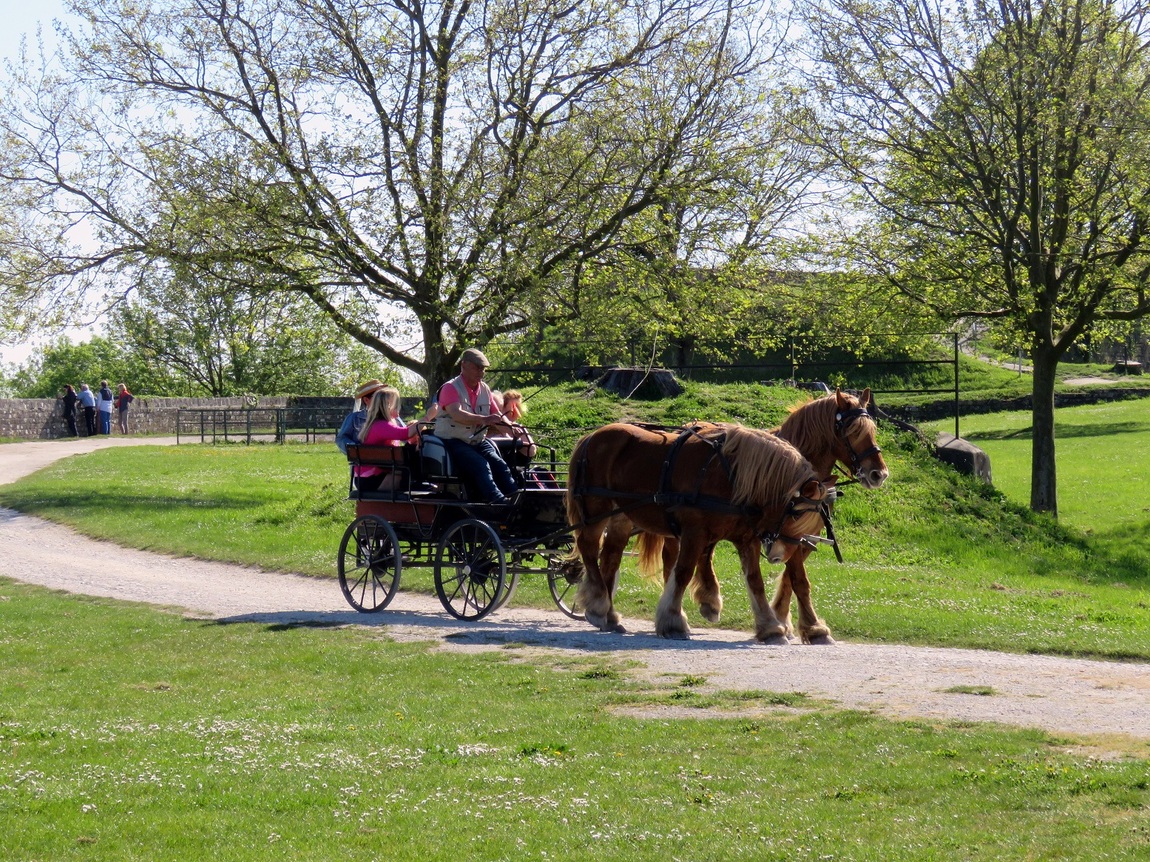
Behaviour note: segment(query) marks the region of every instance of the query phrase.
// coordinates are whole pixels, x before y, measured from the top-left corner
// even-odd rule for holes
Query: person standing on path
[[[120,383],[118,387],[118,392],[115,401],[118,412],[118,421],[120,433],[126,435],[129,433],[128,426],[128,411],[130,403],[134,400],[134,397],[129,391],[124,383]]]
[[[86,431],[86,436],[91,437],[96,435],[96,423],[95,419],[96,407],[96,398],[86,383],[81,383],[81,390],[78,397],[82,407]]]
[[[65,390],[62,396],[63,410],[63,417],[69,430],[69,436],[78,436],[76,421],[76,406],[79,399],[75,390],[71,384],[65,384]]]
[[[107,380],[102,380],[98,396],[96,405],[99,416],[99,423],[100,433],[106,435],[111,435],[111,430],[112,414],[114,406],[114,397]]]

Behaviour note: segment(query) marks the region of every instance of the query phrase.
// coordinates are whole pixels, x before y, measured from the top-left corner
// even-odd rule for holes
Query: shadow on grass
[[[1105,424],[1092,424],[1088,425],[1055,423],[1055,439],[1091,438],[1111,436],[1130,433],[1145,433],[1150,431],[1150,424],[1138,422],[1120,422]],[[966,435],[966,439],[975,442],[982,440],[994,441],[1027,440],[1032,438],[1032,426],[1023,428],[1006,430],[972,432]]]
[[[267,506],[266,498],[253,496],[245,498],[231,491],[226,495],[214,496],[179,495],[158,493],[152,494],[127,494],[117,490],[104,491],[92,488],[79,488],[58,496],[47,496],[41,491],[19,488],[7,488],[0,495],[0,506],[29,514],[50,517],[49,513],[80,509],[107,512],[131,512],[143,509],[190,509],[239,510]]]

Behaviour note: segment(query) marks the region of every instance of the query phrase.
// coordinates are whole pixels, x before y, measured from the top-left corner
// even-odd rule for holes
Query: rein
[[[843,558],[834,531],[831,516],[831,508],[837,493],[834,490],[821,500],[798,495],[792,498],[773,532],[767,532],[760,536],[763,557],[769,555],[770,549],[777,540],[786,544],[801,545],[813,548],[818,544],[829,544],[833,547],[837,560],[841,565]],[[827,539],[817,535],[805,535],[801,537],[781,536],[782,528],[788,516],[797,519],[800,515],[815,511],[820,514],[827,532]],[[824,484],[820,481],[820,487],[826,488]],[[810,478],[818,480],[813,474]]]

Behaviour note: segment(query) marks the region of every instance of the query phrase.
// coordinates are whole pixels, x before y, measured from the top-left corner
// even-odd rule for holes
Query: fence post
[[[960,437],[959,428],[959,414],[960,410],[959,389],[959,337],[957,332],[952,333],[953,343],[954,371],[954,410],[955,430],[954,435],[957,440]]]

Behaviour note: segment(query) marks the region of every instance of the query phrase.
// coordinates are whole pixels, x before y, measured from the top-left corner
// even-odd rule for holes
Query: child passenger
[[[392,386],[386,386],[374,393],[359,435],[360,442],[365,445],[380,445],[403,446],[405,442],[418,441],[418,427],[416,423],[408,426],[399,418],[400,406],[400,392]],[[400,473],[396,471],[387,471],[383,468],[369,465],[356,467],[356,486],[359,491],[394,490],[400,482]]]

